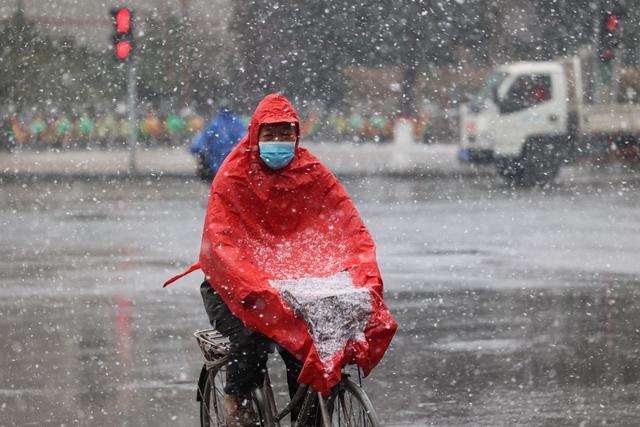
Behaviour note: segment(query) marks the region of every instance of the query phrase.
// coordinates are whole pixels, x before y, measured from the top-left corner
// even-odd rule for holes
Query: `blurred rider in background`
[[[194,139],[190,148],[192,154],[197,157],[197,176],[204,181],[211,182],[224,160],[241,139],[246,135],[247,127],[240,117],[235,114],[231,111],[228,100],[224,99],[220,102],[218,113],[205,129]]]

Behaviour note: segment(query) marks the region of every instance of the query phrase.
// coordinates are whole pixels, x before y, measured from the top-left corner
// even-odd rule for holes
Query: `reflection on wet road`
[[[408,419],[441,425],[577,425],[586,420],[589,425],[636,425],[638,417],[640,357],[637,351],[640,332],[640,313],[637,284],[612,281],[608,287],[556,290],[476,290],[397,294],[391,305],[404,328],[385,362],[386,366],[402,366],[392,381],[388,379],[375,384],[387,388],[390,395],[400,392],[405,405],[402,411]],[[395,409],[385,407],[385,419],[394,419]]]
[[[637,184],[621,182],[516,192],[491,182],[417,180],[380,178],[351,180],[346,184],[378,243],[387,301],[401,327],[384,360],[365,383],[385,422],[391,425],[544,425],[549,426],[636,425],[640,412],[640,262],[640,217]],[[206,190],[197,183],[163,180],[126,182],[18,182],[1,184],[0,223],[3,229],[0,256],[0,425],[198,425],[195,385],[201,358],[191,332],[206,325],[195,274],[174,287],[162,290],[161,282],[197,257]],[[283,382],[278,363],[271,363],[277,381]]]

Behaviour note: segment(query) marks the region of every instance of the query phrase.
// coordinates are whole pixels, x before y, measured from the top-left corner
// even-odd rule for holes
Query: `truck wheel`
[[[561,155],[555,143],[551,141],[543,139],[533,139],[526,142],[524,147],[520,156],[513,158],[500,158],[496,159],[496,167],[499,175],[505,179],[510,185],[522,187],[531,187],[537,185],[544,185],[552,181],[558,173],[561,161]]]
[[[518,157],[519,158],[498,158],[495,163],[498,174],[500,176],[504,179],[511,185],[518,186],[523,185],[521,184],[523,172],[522,158]]]
[[[520,160],[522,167],[522,173],[520,179],[520,185],[524,187],[529,187],[537,185],[544,185],[552,181],[556,177],[559,170],[561,160],[559,151],[556,144],[552,141],[543,139],[531,139],[525,145]]]

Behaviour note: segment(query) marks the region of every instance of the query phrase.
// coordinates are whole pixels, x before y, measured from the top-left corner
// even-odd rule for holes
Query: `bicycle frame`
[[[278,411],[268,370],[266,371],[263,385],[255,388],[252,393],[263,427],[280,427],[280,422],[296,408],[301,408],[296,421],[296,427],[305,426],[310,417],[315,417],[319,408],[323,427],[332,427],[332,414],[338,399],[342,400],[345,391],[356,397],[365,407],[372,426],[379,426],[380,424],[369,398],[359,385],[349,379],[349,374],[344,371],[341,382],[333,388],[330,398],[326,399],[321,394],[308,385],[300,384],[294,395],[281,411]],[[211,375],[216,375],[219,369],[227,363],[227,348],[223,341],[216,341],[216,336],[206,337],[207,333],[215,330],[196,331],[195,335],[204,357],[205,362],[198,386],[198,398],[201,399],[200,391],[203,387],[205,378]],[[360,383],[360,372],[358,368],[358,383]]]
[[[302,404],[305,399],[312,399],[316,393],[324,427],[331,427],[331,422],[327,403],[321,393],[315,391],[307,385],[301,384],[294,395],[282,410],[278,412],[275,401],[269,375],[267,370],[265,377],[265,381],[263,386],[255,389],[253,392],[253,396],[262,411],[261,413],[265,427],[280,427],[280,421],[290,414],[293,409]],[[310,414],[302,412],[296,422],[296,426],[304,426]]]

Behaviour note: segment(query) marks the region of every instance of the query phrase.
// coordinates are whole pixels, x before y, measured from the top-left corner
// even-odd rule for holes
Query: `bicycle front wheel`
[[[210,369],[205,382],[201,389],[199,389],[200,397],[200,418],[202,427],[222,427],[226,426],[224,407],[224,387],[226,379],[226,368]]]
[[[380,427],[381,425],[374,408],[370,400],[362,388],[347,378],[345,378],[336,389],[328,400],[327,404],[331,421],[331,426],[362,427]]]

